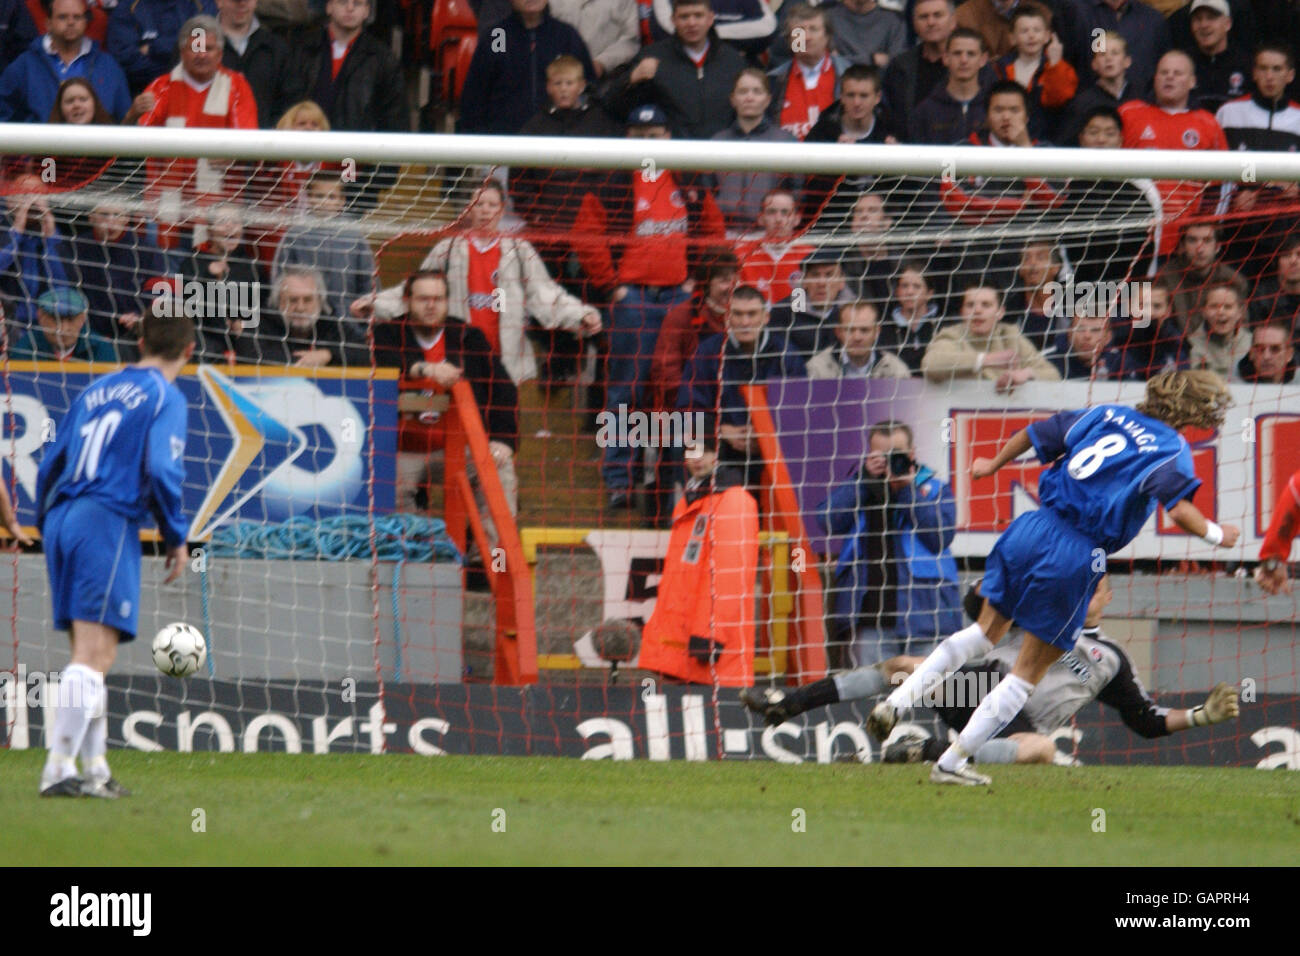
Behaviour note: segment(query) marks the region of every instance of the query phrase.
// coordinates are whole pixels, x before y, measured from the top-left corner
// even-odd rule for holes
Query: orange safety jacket
[[[723,488],[734,469],[724,468],[715,473],[714,487],[687,494],[674,509],[669,545],[654,612],[643,630],[639,667],[695,683],[737,687],[752,685],[755,638],[755,585],[758,557],[758,514],[755,500],[739,483]]]

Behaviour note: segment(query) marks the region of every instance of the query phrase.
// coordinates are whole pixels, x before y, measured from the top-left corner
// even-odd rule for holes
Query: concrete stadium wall
[[[1143,683],[1153,691],[1206,690],[1221,680],[1236,684],[1246,679],[1254,680],[1259,693],[1290,694],[1300,693],[1300,604],[1300,582],[1292,595],[1266,596],[1251,579],[1224,576],[1146,575],[1111,575],[1115,596],[1101,627],[1105,635],[1127,650]]]
[[[1296,594],[1266,598],[1251,581],[1232,577],[1113,575],[1114,599],[1102,630],[1128,651],[1143,682],[1153,691],[1206,690],[1218,681],[1255,680],[1259,693],[1300,694],[1300,612]],[[213,560],[208,576],[208,616],[217,679],[333,680],[374,678],[375,632],[368,562]],[[400,649],[395,642],[392,600],[393,563],[383,563],[378,576],[379,659],[384,679],[432,683],[459,682],[463,674],[463,605],[458,568],[451,565],[405,564],[401,570]],[[143,561],[140,628],[143,638],[123,647],[115,673],[155,673],[146,640],[163,625],[179,619],[202,626],[202,597],[199,575],[190,570],[177,585],[161,588],[162,559]],[[58,670],[67,664],[67,642],[52,629],[44,559],[38,554],[18,558],[18,659],[30,672]],[[0,588],[0,622],[12,614],[12,588]]]
[[[379,659],[384,679],[428,683],[459,682],[463,674],[461,585],[459,568],[448,564],[407,563],[402,566],[399,587],[400,648],[396,645],[393,609],[393,562],[378,565],[378,591],[372,604],[368,561],[333,562],[213,559],[208,574],[209,643],[217,679],[255,678],[337,681],[345,677],[372,681],[375,676],[375,603],[378,611]],[[163,559],[143,560],[139,639],[122,647],[114,673],[157,673],[148,649],[153,634],[168,622],[185,621],[202,628],[204,617],[200,575],[189,569],[175,585],[162,587]],[[24,554],[17,561],[18,611],[18,659],[30,672],[59,670],[67,664],[67,642],[52,626],[44,557]],[[12,615],[12,588],[0,592],[0,622]]]

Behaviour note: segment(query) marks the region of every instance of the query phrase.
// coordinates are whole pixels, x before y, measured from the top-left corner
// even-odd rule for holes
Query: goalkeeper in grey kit
[[[1147,739],[1237,718],[1239,707],[1236,691],[1224,682],[1216,685],[1202,705],[1184,711],[1160,707],[1141,684],[1125,651],[1102,634],[1099,625],[1102,613],[1113,597],[1108,578],[1102,578],[1093,596],[1077,646],[1052,664],[1021,712],[998,736],[984,744],[974,756],[981,763],[1071,763],[1049,736],[1092,700],[1117,710],[1123,723],[1133,732]],[[891,689],[890,678],[911,673],[922,658],[898,656],[869,667],[856,669],[792,690],[749,688],[741,692],[741,701],[775,725],[815,707],[878,696]],[[950,729],[960,732],[989,688],[1011,670],[1020,646],[1017,638],[1001,642],[984,658],[969,662],[946,680],[926,692],[925,699]],[[936,760],[948,743],[904,730],[885,745],[884,762],[916,762]],[[966,612],[976,618],[983,604],[976,585],[966,595]]]

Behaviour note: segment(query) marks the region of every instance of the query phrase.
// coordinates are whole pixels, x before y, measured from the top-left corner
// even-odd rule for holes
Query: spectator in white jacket
[[[597,78],[602,77],[631,60],[640,49],[638,5],[630,0],[550,0],[549,8],[552,15],[578,30],[591,55]]]
[[[538,253],[529,242],[500,234],[500,223],[505,207],[504,189],[497,180],[489,180],[478,190],[462,215],[464,230],[439,241],[421,263],[420,269],[445,272],[449,281],[449,313],[482,330],[516,385],[537,377],[538,364],[525,332],[529,316],[548,329],[564,329],[591,336],[602,330],[600,312],[564,290],[551,277]],[[358,301],[351,311],[360,318],[372,313],[376,320],[388,320],[403,314],[402,287],[398,285]]]

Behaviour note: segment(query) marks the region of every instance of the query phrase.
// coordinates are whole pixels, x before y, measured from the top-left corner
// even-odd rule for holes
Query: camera
[[[910,453],[906,451],[895,450],[890,453],[888,460],[888,472],[891,477],[905,477],[913,470],[914,464]]]

